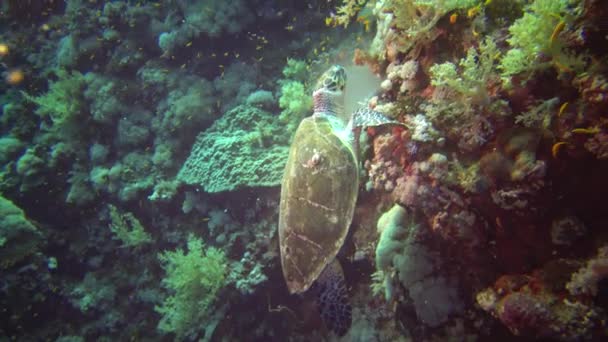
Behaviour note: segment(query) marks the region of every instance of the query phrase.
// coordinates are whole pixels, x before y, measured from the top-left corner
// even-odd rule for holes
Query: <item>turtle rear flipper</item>
[[[315,292],[317,297],[317,302],[322,320],[326,327],[331,330],[339,336],[344,336],[348,331],[352,322],[352,312],[342,268],[335,258],[325,269],[321,274],[313,286]]]

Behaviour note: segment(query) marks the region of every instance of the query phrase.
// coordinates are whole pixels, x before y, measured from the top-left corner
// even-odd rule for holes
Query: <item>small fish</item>
[[[571,70],[569,67],[554,59],[553,62],[554,66],[558,69],[558,71],[565,73],[569,73],[572,72],[572,68]]]
[[[10,53],[10,49],[8,45],[5,43],[0,43],[0,57],[2,57],[6,56]]]
[[[449,18],[450,25],[451,24],[455,24],[457,21],[458,17],[458,13],[453,13]]]
[[[561,117],[562,113],[563,114],[567,108],[569,104],[569,102],[565,102],[560,106],[557,117]]]
[[[593,135],[599,133],[600,131],[599,127],[595,126],[596,127],[580,128],[576,128],[571,131],[572,133],[579,134],[584,134]]]
[[[552,46],[555,42],[558,36],[563,30],[565,27],[565,23],[564,21],[560,21],[555,27],[552,34],[550,38],[550,43]]]
[[[5,81],[10,85],[17,85],[21,83],[25,79],[25,75],[23,71],[19,69],[12,69],[7,72],[5,76]]]
[[[480,13],[481,9],[481,6],[479,5],[476,6],[471,8],[467,11],[467,17],[470,18],[474,17],[475,16]]]
[[[553,145],[552,148],[552,156],[556,159],[561,148],[568,144],[567,143],[562,141],[563,142],[558,142]]]

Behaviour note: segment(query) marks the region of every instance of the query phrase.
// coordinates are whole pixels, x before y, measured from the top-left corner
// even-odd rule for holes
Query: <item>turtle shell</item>
[[[300,124],[292,142],[282,182],[279,221],[279,233],[281,260],[283,272],[290,293],[300,293],[306,291],[319,276],[329,262],[334,259],[344,241],[353,217],[358,191],[358,170],[356,158],[351,145],[338,134],[336,128],[340,125],[336,117],[321,115],[316,115],[304,119]]]

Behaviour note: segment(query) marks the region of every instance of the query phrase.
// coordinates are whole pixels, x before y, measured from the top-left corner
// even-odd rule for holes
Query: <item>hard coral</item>
[[[598,291],[598,284],[600,280],[608,278],[608,246],[604,246],[598,250],[597,256],[589,260],[585,266],[572,275],[572,279],[566,286],[569,292],[574,295],[579,295],[583,294],[592,295],[596,295]]]
[[[592,137],[586,141],[584,145],[587,150],[595,155],[599,159],[608,159],[608,133],[603,132],[599,132]]]
[[[536,149],[540,141],[540,133],[535,130],[516,128],[505,132],[498,138],[496,150],[482,156],[480,163],[481,171],[493,182],[498,183],[504,180],[519,181],[526,179],[542,179],[546,170],[546,162],[536,159]]]
[[[571,298],[564,298],[564,276],[569,274],[572,270],[572,261],[562,259],[557,262],[550,262],[541,269],[526,275],[521,274],[505,275],[497,279],[494,286],[478,292],[476,297],[478,305],[501,321],[514,335],[538,339],[544,338],[568,341],[573,340],[586,340],[602,320],[605,315],[602,311],[586,302],[581,302]]]
[[[275,116],[258,108],[242,105],[234,108],[226,113],[209,128],[198,136],[190,154],[177,176],[178,180],[186,184],[201,186],[206,192],[217,192],[234,190],[242,187],[261,186],[275,186],[280,184],[288,154],[288,144],[291,132],[284,129]]]
[[[543,328],[553,319],[550,308],[536,297],[525,293],[514,292],[504,297],[497,306],[496,314],[501,322],[513,332],[516,336],[544,336]]]
[[[0,270],[9,267],[22,260],[28,256],[36,252],[43,236],[36,226],[27,219],[22,209],[17,206],[10,200],[1,195],[0,197]]]

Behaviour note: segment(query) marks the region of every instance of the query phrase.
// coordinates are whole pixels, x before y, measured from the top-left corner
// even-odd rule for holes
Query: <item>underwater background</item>
[[[0,13],[0,341],[404,341],[603,340],[607,338],[608,280],[608,1],[598,0],[217,0],[102,1],[92,0],[1,0]],[[312,100],[324,72],[337,64],[345,68],[344,103],[335,102],[336,114],[344,127],[358,107],[385,116],[389,125],[360,125],[342,147],[356,155],[354,184],[359,186],[353,213],[337,212],[345,238],[322,250],[333,257],[320,261],[312,254],[310,262],[342,268],[330,277],[321,275],[309,290],[290,295],[284,275],[295,252],[279,237],[279,220],[286,217],[281,200],[295,191],[285,186],[292,173],[284,173],[290,151],[311,151],[312,159],[287,165],[307,169],[315,175],[336,157],[317,150],[314,133],[303,133],[309,140],[293,139],[299,123],[327,103]],[[306,242],[313,217],[303,216],[299,239]],[[341,202],[356,199],[327,188]],[[339,306],[348,307],[347,316],[332,315]],[[342,297],[325,295],[340,286]]]

